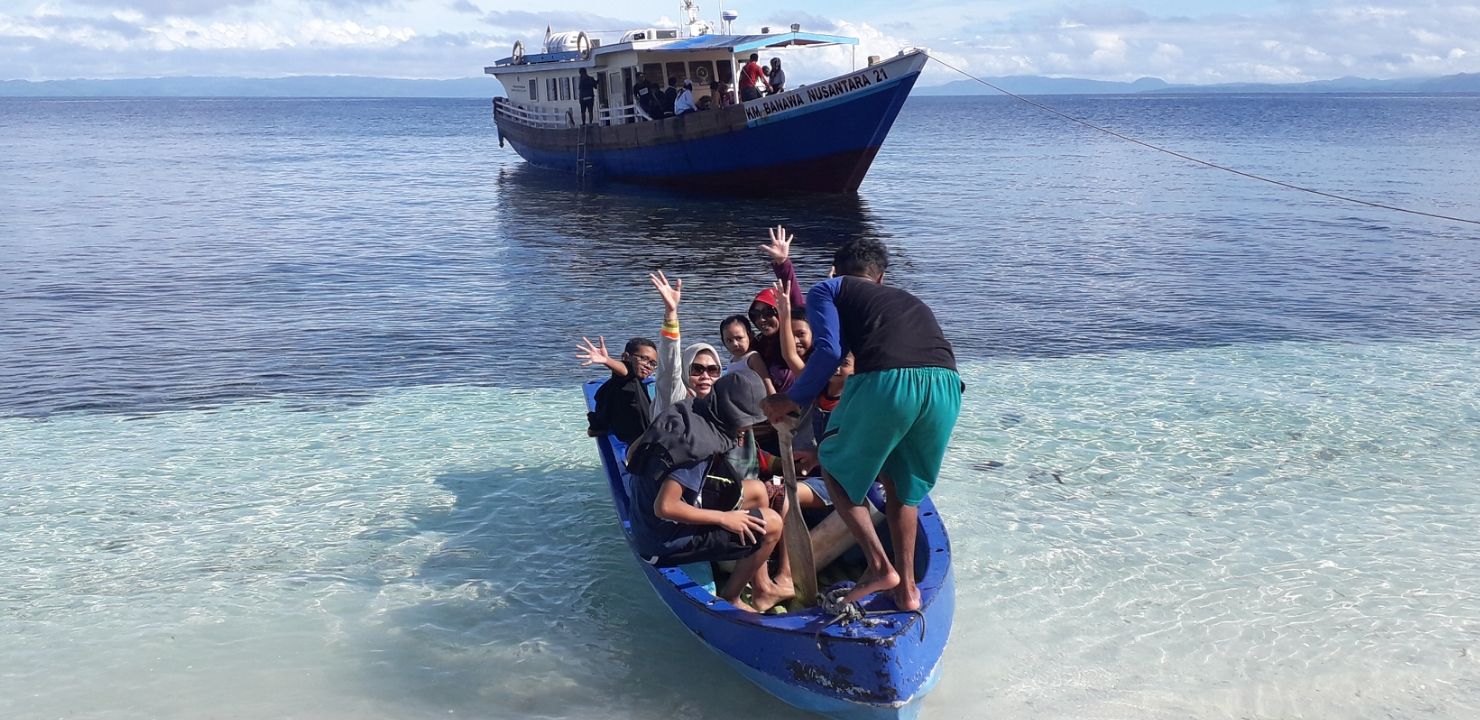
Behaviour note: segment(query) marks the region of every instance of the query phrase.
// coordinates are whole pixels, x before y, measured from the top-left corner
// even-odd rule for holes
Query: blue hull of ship
[[[782,190],[805,192],[852,192],[858,188],[917,79],[918,70],[880,83],[837,102],[828,102],[752,122],[734,132],[619,149],[592,146],[588,153],[588,175],[598,178],[692,189],[740,192],[771,192]],[[576,153],[523,141],[510,135],[509,140],[520,155],[537,166],[575,173],[579,170]],[[674,134],[682,139],[682,117],[662,121],[675,125]]]
[[[778,698],[798,708],[836,718],[859,719],[912,718],[918,715],[921,701],[939,679],[941,657],[951,629],[954,612],[954,585],[948,537],[931,501],[927,498],[920,506],[917,565],[921,570],[922,614],[892,612],[873,617],[879,624],[825,627],[829,619],[814,609],[781,615],[759,615],[743,611],[718,598],[680,568],[656,568],[638,559],[638,564],[663,602],[693,634],[745,677]],[[632,546],[627,491],[623,480],[626,446],[608,435],[597,442],[624,535]],[[893,610],[889,599],[872,596],[863,603],[869,610]],[[588,407],[593,406],[597,381],[585,385]]]

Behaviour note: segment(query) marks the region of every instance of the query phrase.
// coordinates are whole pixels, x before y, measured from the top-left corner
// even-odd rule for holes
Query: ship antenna
[[[682,0],[680,6],[686,20],[685,25],[686,36],[691,37],[706,34],[712,31],[712,26],[708,23],[699,19],[699,13],[700,9],[695,0]]]

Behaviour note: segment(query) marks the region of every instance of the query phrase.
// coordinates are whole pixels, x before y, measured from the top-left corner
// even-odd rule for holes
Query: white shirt
[[[688,88],[684,88],[680,92],[675,100],[674,109],[675,116],[689,112],[698,111],[694,102],[691,90]]]
[[[730,364],[725,367],[722,375],[728,375],[742,369],[748,369],[748,360],[750,356],[757,354],[756,351],[750,351],[738,358],[732,360]]]

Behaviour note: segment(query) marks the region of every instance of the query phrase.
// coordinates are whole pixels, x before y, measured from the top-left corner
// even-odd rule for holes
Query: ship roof
[[[679,39],[647,50],[655,51],[727,50],[733,53],[741,53],[768,48],[801,46],[838,45],[858,45],[858,38],[806,32],[786,32],[788,33],[745,35],[702,35]]]
[[[688,52],[710,50],[724,50],[734,54],[741,54],[767,48],[845,45],[858,45],[858,38],[807,32],[787,32],[783,33],[743,35],[702,35],[653,44],[649,40],[594,48],[595,55],[635,48],[646,52]],[[485,68],[486,73],[535,69],[537,65],[583,60],[580,52],[572,50],[524,55],[522,64],[516,65],[512,56],[497,60],[494,65]]]

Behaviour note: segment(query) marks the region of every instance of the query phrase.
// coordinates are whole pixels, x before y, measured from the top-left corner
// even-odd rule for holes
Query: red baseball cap
[[[753,303],[759,302],[773,307],[777,307],[775,292],[774,288],[766,288],[758,293],[754,298]]]

